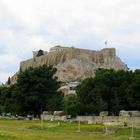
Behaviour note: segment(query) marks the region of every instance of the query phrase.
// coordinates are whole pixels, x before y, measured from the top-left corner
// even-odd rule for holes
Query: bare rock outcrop
[[[87,77],[94,76],[96,71],[99,69],[108,68],[106,69],[112,68],[117,70],[122,69],[126,70],[127,68],[127,66],[116,56],[116,52],[115,48],[106,48],[99,51],[97,51],[82,49],[72,47],[68,47],[56,46],[52,48],[51,47],[50,52],[44,52],[41,50],[38,51],[38,53],[37,52],[33,53],[33,58],[25,61],[22,61],[20,64],[20,70],[23,71],[29,67],[38,67],[44,64],[48,65],[52,65],[56,67],[57,68],[57,72],[56,75],[60,81],[64,82],[68,82],[72,81],[79,80],[83,79]],[[16,74],[13,79],[15,79],[11,82],[15,82],[16,78]]]

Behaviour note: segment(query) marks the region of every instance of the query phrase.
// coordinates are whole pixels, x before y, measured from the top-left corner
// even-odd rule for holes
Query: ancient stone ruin
[[[105,48],[99,51],[92,50],[82,49],[71,47],[56,46],[52,48],[51,48],[49,52],[48,52],[41,50],[34,52],[33,53],[33,58],[23,61],[20,64],[20,71],[24,71],[26,69],[30,67],[38,67],[45,64],[48,65],[52,65],[56,67],[57,68],[57,72],[56,75],[60,81],[64,82],[79,81],[87,77],[95,76],[95,72],[98,70],[103,69],[108,69],[112,68],[116,70],[122,69],[125,70],[127,69],[126,63],[125,65],[116,55],[116,51],[115,48]],[[12,84],[13,83],[16,82],[17,74],[15,74],[11,79]]]

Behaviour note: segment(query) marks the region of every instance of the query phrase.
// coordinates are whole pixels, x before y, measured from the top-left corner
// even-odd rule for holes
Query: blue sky
[[[0,67],[0,81],[5,82],[9,76],[12,76],[19,68],[20,61],[27,59],[32,57],[32,51],[38,50],[40,49],[49,50],[49,48],[56,45],[71,46],[88,49],[99,50],[106,47],[104,43],[107,39],[108,43],[107,47],[115,47],[117,51],[117,55],[127,64],[130,69],[136,69],[140,68],[140,25],[140,0],[0,0]]]

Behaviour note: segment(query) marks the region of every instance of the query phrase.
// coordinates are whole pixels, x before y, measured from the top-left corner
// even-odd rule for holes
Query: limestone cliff
[[[108,68],[106,69],[112,68],[118,70],[118,69],[122,69],[126,70],[128,68],[127,67],[116,55],[116,53],[115,48],[106,48],[99,51],[97,51],[82,49],[71,47],[70,48],[66,47],[58,46],[56,46],[52,48],[51,47],[50,52],[44,52],[41,50],[38,51],[38,53],[36,52],[33,53],[33,58],[25,61],[22,61],[20,64],[20,70],[23,71],[29,67],[38,67],[44,64],[48,65],[52,65],[56,67],[58,71],[57,71],[56,75],[60,81],[67,82],[84,79],[84,78],[95,75],[96,70],[103,68]],[[12,79],[13,82],[16,81],[16,74]]]

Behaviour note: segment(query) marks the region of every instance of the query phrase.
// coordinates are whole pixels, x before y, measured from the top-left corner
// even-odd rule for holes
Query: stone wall
[[[139,128],[140,126],[140,117],[127,117],[111,116],[103,116],[105,117],[97,116],[78,116],[75,118],[70,120],[73,121],[77,121],[84,122],[90,124],[102,124],[102,123],[106,125],[128,125],[126,126],[131,127],[133,122],[134,127],[135,127]],[[62,116],[46,115],[41,115],[41,118],[44,120],[52,121],[69,121],[69,119],[67,120],[66,117],[67,116]]]
[[[68,48],[60,51],[53,51],[46,54],[42,56],[31,59],[24,61],[23,60],[20,64],[21,69],[24,70],[29,67],[37,67],[44,64],[49,65],[54,65],[61,64],[72,59],[79,59],[77,60],[87,59],[93,61],[93,62],[98,64],[99,63],[104,63],[104,61],[111,59],[115,60],[116,58],[116,53],[114,48],[104,49],[100,51],[95,51],[82,49],[72,48]]]
[[[67,121],[67,120],[66,116],[62,116],[48,115],[43,115],[42,113],[41,118],[42,120],[53,121]]]

